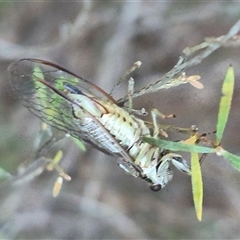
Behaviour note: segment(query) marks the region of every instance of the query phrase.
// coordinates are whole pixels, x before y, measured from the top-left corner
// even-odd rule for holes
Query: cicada
[[[190,175],[190,167],[180,154],[170,152],[151,145],[143,141],[141,137],[157,137],[160,132],[153,113],[154,123],[154,128],[152,132],[144,121],[123,107],[111,96],[98,86],[90,82],[62,67],[48,61],[37,59],[22,59],[11,64],[8,69],[10,80],[11,90],[23,100],[24,104],[29,110],[43,121],[51,126],[67,133],[78,139],[83,140],[103,152],[116,158],[120,167],[133,176],[147,181],[152,191],[157,191],[164,187],[171,180],[173,176],[172,164],[182,171]]]

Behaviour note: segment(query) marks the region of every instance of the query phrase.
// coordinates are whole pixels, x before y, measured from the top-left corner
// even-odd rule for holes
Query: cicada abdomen
[[[105,153],[117,157],[119,165],[127,172],[135,177],[139,177],[149,182],[152,190],[156,191],[161,189],[172,179],[173,173],[171,167],[171,162],[179,169],[184,172],[190,174],[190,168],[186,162],[180,155],[162,150],[143,141],[141,137],[151,137],[150,131],[143,121],[119,106],[115,100],[102,89],[66,69],[47,61],[36,59],[23,59],[11,64],[8,69],[11,87],[15,94],[19,96],[24,101],[24,105],[34,114],[48,124],[71,135],[76,138],[84,140]]]

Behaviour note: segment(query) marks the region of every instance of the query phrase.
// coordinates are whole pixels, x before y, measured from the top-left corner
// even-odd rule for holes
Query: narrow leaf
[[[74,142],[81,150],[85,152],[86,150],[86,148],[83,142],[76,138],[72,137],[72,138]]]
[[[53,197],[57,197],[59,194],[62,187],[63,179],[61,176],[57,178],[54,184],[53,190],[52,191]]]
[[[0,168],[0,181],[6,180],[6,179],[11,177],[11,174],[4,170],[5,169]]]
[[[51,162],[51,164],[55,165],[56,163],[57,165],[62,158],[63,156],[63,154],[62,150],[58,150],[53,159]]]
[[[240,157],[230,153],[223,149],[222,148],[221,153],[224,157],[225,159],[229,161],[232,166],[239,171],[240,171]]]
[[[192,152],[191,155],[191,178],[192,184],[193,198],[196,214],[199,221],[203,220],[202,219],[202,213],[203,195],[203,186],[201,170],[198,155],[198,153]]]
[[[220,145],[219,144],[221,141],[222,137],[228,118],[231,106],[231,104],[234,88],[234,70],[232,66],[230,66],[227,71],[223,84],[222,88],[222,92],[223,96],[221,97],[219,109],[217,125],[216,140],[216,145]]]
[[[188,152],[205,153],[214,153],[215,151],[215,149],[207,147],[199,146],[198,146],[194,144],[190,144],[182,142],[175,142],[163,140],[158,138],[159,139],[143,137],[143,140],[148,143],[152,145],[158,146],[158,147],[172,151],[184,151]]]

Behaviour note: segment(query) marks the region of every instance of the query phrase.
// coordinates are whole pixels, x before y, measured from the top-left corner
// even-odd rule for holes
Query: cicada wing
[[[15,75],[18,79],[19,75],[16,75],[20,73],[23,78],[26,74],[26,77],[38,74],[38,69],[40,69],[44,75],[45,79],[43,79],[52,86],[57,88],[61,86],[61,84],[68,83],[75,87],[81,91],[87,94],[95,96],[102,99],[104,101],[108,101],[112,102],[116,104],[115,99],[98,86],[85,79],[70,71],[54,63],[45,60],[37,59],[26,58],[15,62],[10,65],[9,70],[12,76]]]
[[[111,155],[121,158],[128,162],[132,162],[132,160],[127,152],[101,124],[101,123],[89,113],[88,117],[92,119],[104,132],[104,134],[108,135],[112,142],[118,149],[118,151],[114,153],[108,151],[102,147],[98,146],[93,136],[89,136],[86,132],[82,132],[73,113],[73,104],[77,104],[68,97],[67,92],[71,87],[71,91],[75,91],[80,94],[85,93],[102,99],[100,100],[115,102],[115,100],[97,86],[85,80],[65,69],[50,62],[37,59],[23,59],[13,63],[9,66],[8,71],[10,79],[10,85],[12,93],[17,97],[22,99],[24,101],[24,105],[34,114],[48,124],[77,138],[82,139],[91,144],[100,150]]]
[[[49,84],[53,87],[63,92],[64,89],[60,89],[61,87],[63,88],[63,81],[71,81],[71,79],[68,79],[61,75],[62,74],[53,68],[45,68],[43,64],[34,64],[34,62],[27,60],[22,60],[13,63],[9,66],[8,70],[10,81],[10,90],[14,96],[23,100],[25,106],[34,114],[48,124],[72,135],[77,137],[80,134],[77,132],[78,128],[73,118],[72,111],[71,103],[64,98],[64,95],[62,96],[53,91],[53,89],[42,83],[38,80],[42,80]]]

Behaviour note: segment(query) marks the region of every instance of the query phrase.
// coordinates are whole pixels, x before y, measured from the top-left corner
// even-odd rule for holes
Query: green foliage
[[[196,214],[199,221],[203,220],[202,219],[202,212],[203,194],[203,186],[202,175],[199,160],[198,153],[194,152],[192,152],[191,155],[191,178],[192,186],[193,198]]]
[[[6,180],[11,177],[11,174],[6,171],[2,168],[0,168],[0,182]]]
[[[86,150],[86,148],[83,142],[76,138],[72,137],[72,139],[75,144],[76,145],[83,151],[85,152]]]
[[[222,88],[222,92],[223,96],[221,97],[218,115],[217,127],[216,138],[216,146],[218,146],[221,142],[222,137],[229,115],[234,89],[234,85],[235,79],[234,74],[234,70],[232,66],[230,66],[226,74]],[[217,150],[217,154],[220,155],[224,156],[225,159],[229,161],[232,166],[239,171],[240,171],[240,157],[230,153],[222,148],[222,147],[217,147],[216,150]]]
[[[227,151],[223,149],[221,151],[221,155],[224,156],[225,159],[229,161],[232,166],[237,170],[240,171],[240,157],[230,153]]]
[[[158,138],[159,139],[143,137],[143,140],[148,143],[152,145],[158,146],[158,147],[172,151],[183,151],[187,152],[204,153],[214,153],[215,151],[214,149],[207,147],[202,146],[198,146],[194,144],[190,144],[183,142],[177,142],[169,141]]]
[[[222,88],[222,92],[223,96],[221,97],[218,115],[217,127],[216,138],[216,145],[219,145],[221,141],[222,137],[228,118],[230,110],[234,87],[234,71],[233,67],[229,67],[224,80]]]
[[[159,147],[165,149],[172,151],[185,151],[191,153],[191,167],[193,199],[198,220],[201,221],[202,217],[203,186],[201,170],[199,162],[198,153],[204,153],[208,154],[211,153],[215,153],[219,156],[223,156],[236,169],[240,172],[240,157],[230,153],[222,148],[220,145],[229,115],[234,88],[234,70],[231,65],[227,71],[223,84],[222,89],[222,96],[220,102],[216,130],[216,140],[214,143],[210,141],[205,140],[211,147],[198,146],[194,143],[188,141],[189,139],[185,141],[176,142],[152,138],[148,138],[144,137],[143,140],[151,144]],[[200,136],[198,140],[202,140]]]

